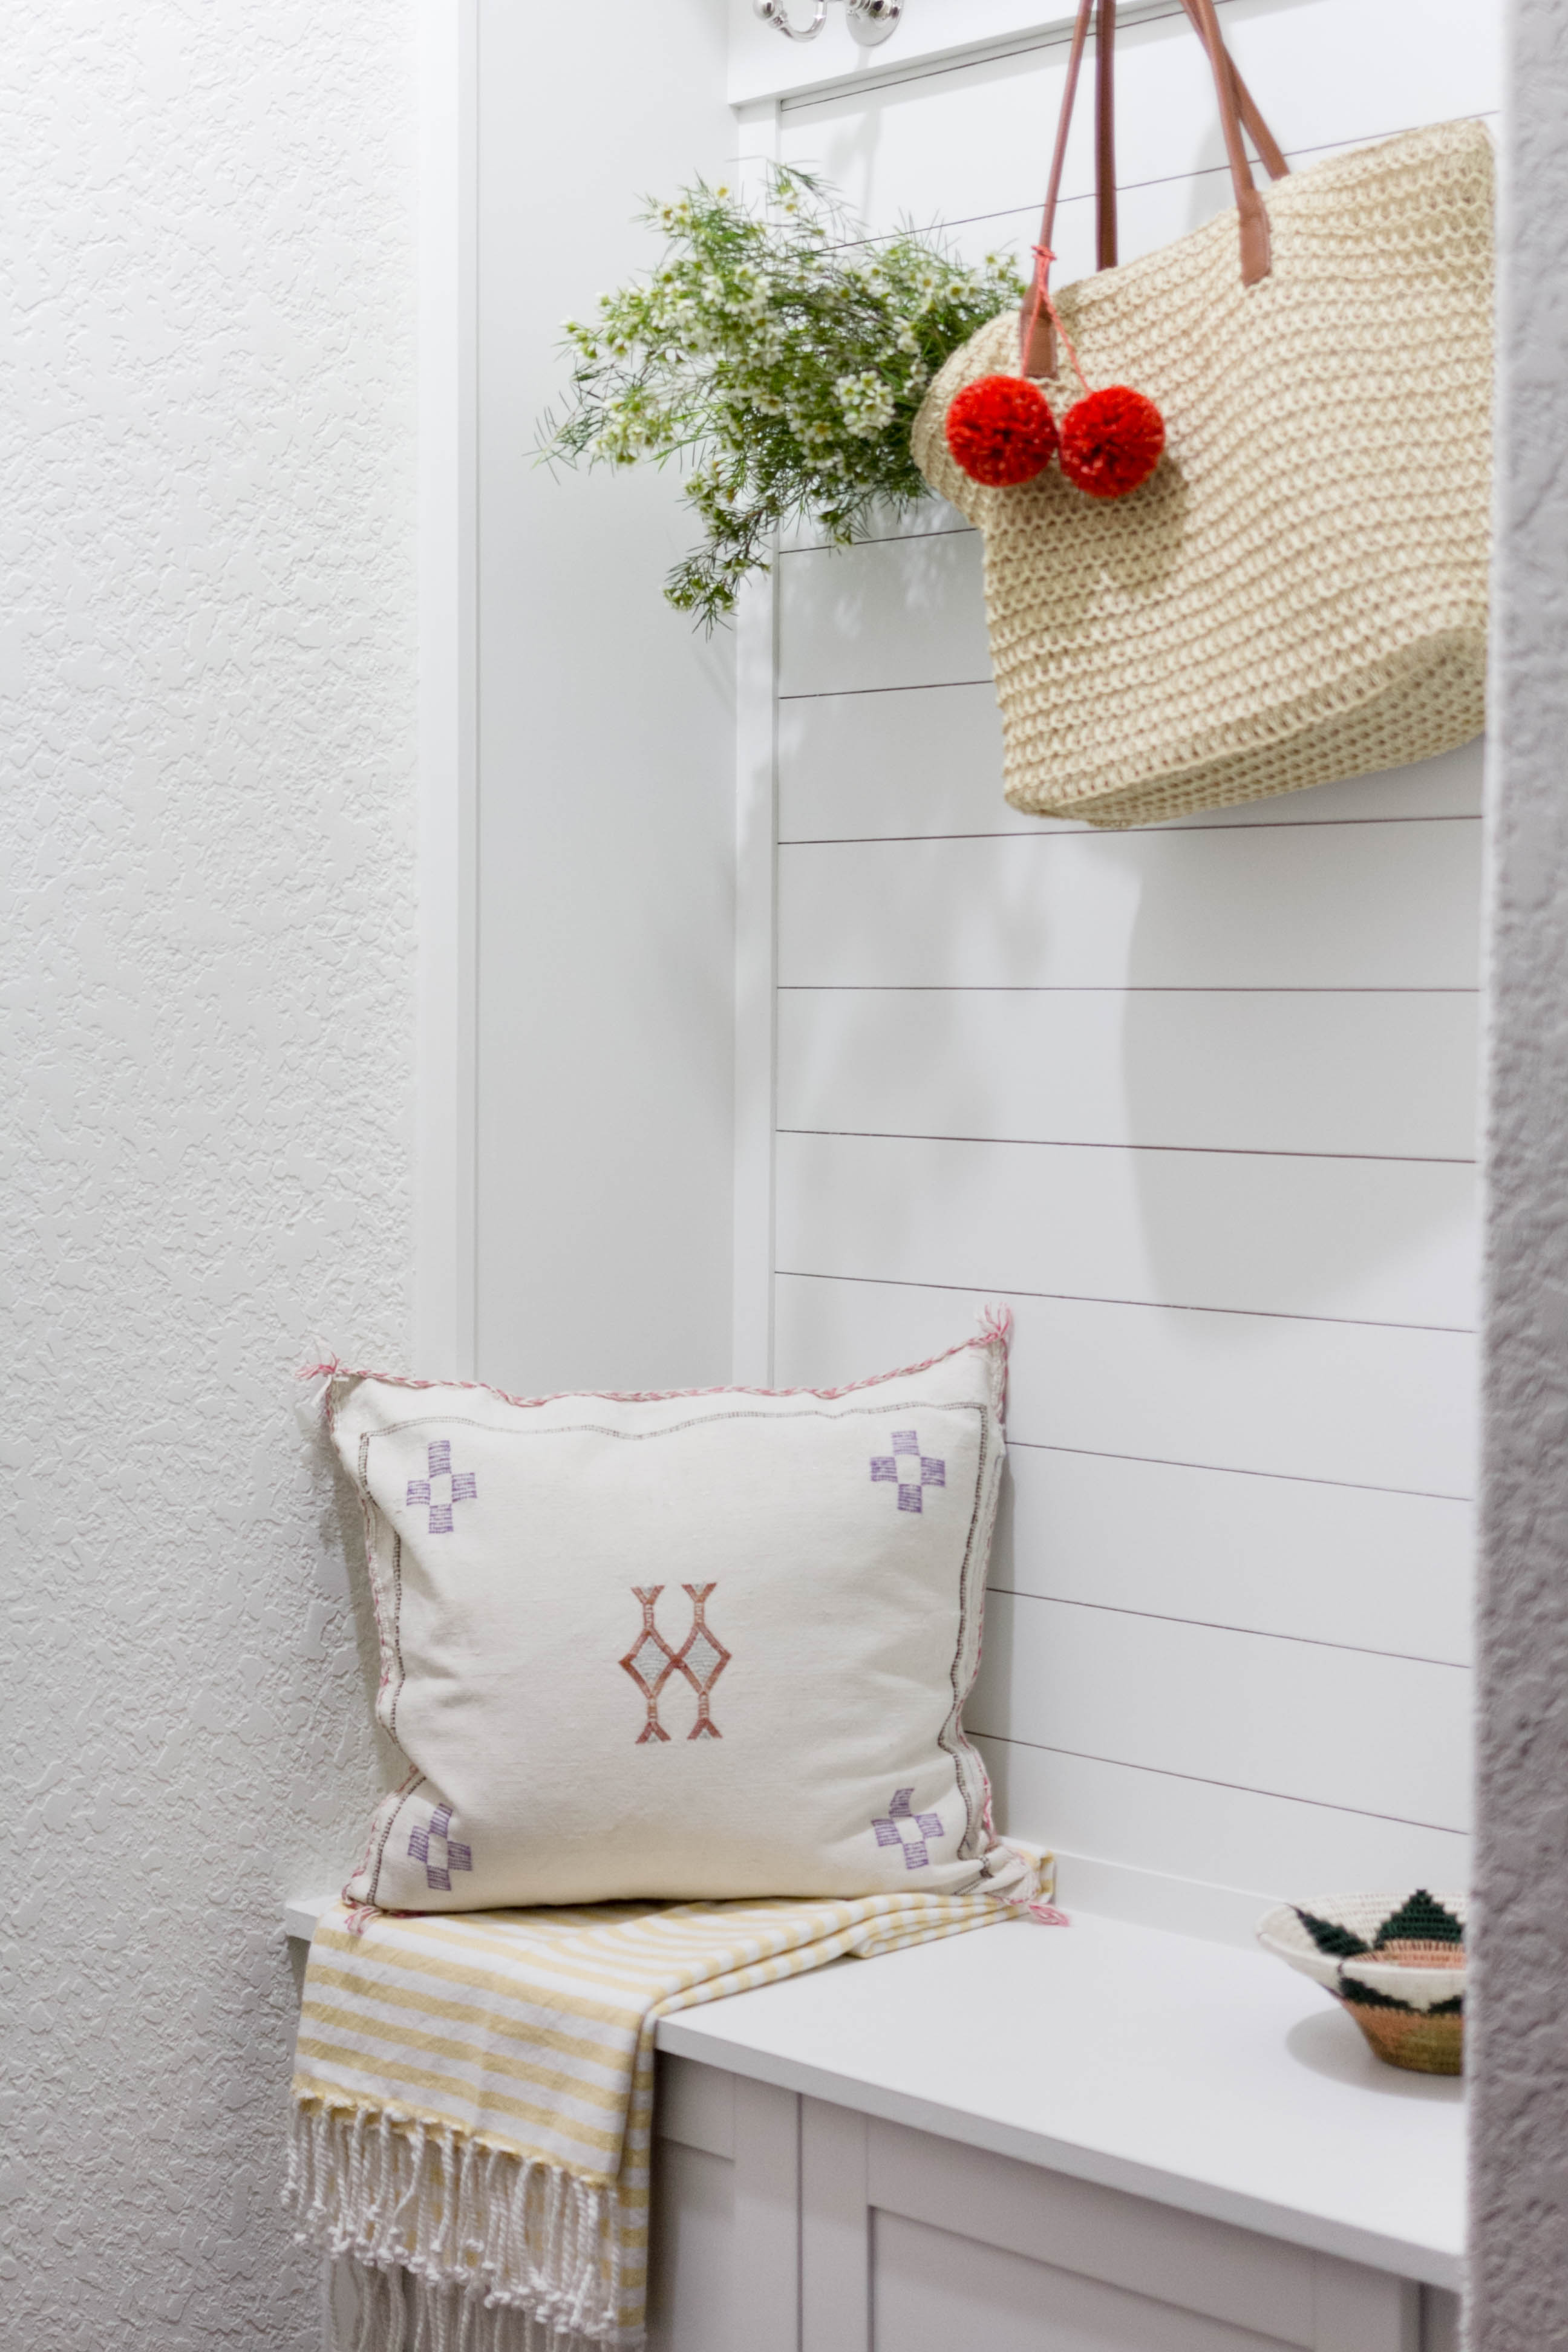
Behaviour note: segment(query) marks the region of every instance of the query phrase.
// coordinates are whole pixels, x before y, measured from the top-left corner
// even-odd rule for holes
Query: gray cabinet
[[[1392,2274],[682,2059],[660,2057],[653,2217],[649,2352],[1458,2352],[1456,2298]]]

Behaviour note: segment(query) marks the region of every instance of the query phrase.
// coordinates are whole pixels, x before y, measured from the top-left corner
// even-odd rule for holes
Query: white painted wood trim
[[[810,43],[795,43],[756,18],[752,0],[731,0],[728,97],[735,107],[763,98],[816,98],[895,80],[936,63],[950,64],[979,58],[1069,30],[1077,10],[1067,5],[1041,5],[1041,0],[907,0],[905,19],[885,46],[865,51],[855,46],[836,0],[831,0],[823,34]],[[1169,13],[1172,0],[1123,0],[1118,21]],[[810,0],[791,0],[791,16],[803,25],[811,14]]]
[[[669,2140],[732,2163],[735,2154],[735,2077],[721,2070],[675,2058],[658,2059],[654,2125],[657,2138]]]
[[[335,1897],[326,1893],[286,1899],[283,1910],[283,1928],[287,1937],[307,1943],[311,1940],[319,1919]]]
[[[799,2275],[799,2103],[794,2095],[753,2079],[737,2078],[735,2084],[734,2146],[733,2262],[737,2307],[743,2304],[750,2315],[747,2333],[748,2352],[798,2352],[800,2320]]]
[[[768,1386],[773,1378],[773,1189],[776,1046],[776,698],[777,569],[743,587],[736,614],[735,1078],[731,1379],[746,1386]],[[738,157],[744,163],[771,162],[778,152],[778,109],[769,104],[747,110],[737,126]]]
[[[1073,1916],[1080,1910],[1251,1952],[1257,1948],[1256,1930],[1264,1905],[1257,1893],[1059,1849],[1054,1855],[1056,1876],[1053,1898]]]
[[[1315,2352],[1421,2352],[1421,2289],[1415,2283],[1320,2255],[1315,2278]]]
[[[801,2338],[808,2352],[870,2352],[871,2332],[868,2120],[851,2109],[807,2098],[801,2103]]]
[[[732,1379],[744,1386],[768,1386],[772,1381],[775,1059],[774,700],[775,585],[772,574],[744,586],[736,616],[737,709],[734,1202],[733,1219]]]
[[[431,1377],[471,1377],[474,1371],[477,921],[477,0],[427,0],[417,13],[419,184],[418,215],[418,762],[417,824],[418,953],[412,1360]]]

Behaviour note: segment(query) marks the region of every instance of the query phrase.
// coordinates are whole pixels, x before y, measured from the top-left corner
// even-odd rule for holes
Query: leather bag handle
[[[1240,131],[1244,121],[1267,171],[1276,181],[1289,174],[1289,165],[1225,46],[1212,0],[1181,0],[1184,12],[1204,43],[1213,72],[1238,215],[1242,283],[1251,286],[1268,275],[1271,263],[1268,215],[1258,191]],[[1117,202],[1115,174],[1113,69],[1116,0],[1080,0],[1070,48],[1039,241],[1040,249],[1049,252],[1082,60],[1091,17],[1096,29],[1096,132],[1097,262],[1100,270],[1117,265]],[[1057,373],[1056,337],[1050,318],[1033,289],[1021,313],[1020,373],[1051,377]]]
[[[1289,175],[1289,165],[1263,117],[1228,50],[1225,49],[1222,36],[1221,46],[1242,123],[1251,140],[1271,180],[1279,180]],[[1186,15],[1207,45],[1195,0],[1181,0]]]

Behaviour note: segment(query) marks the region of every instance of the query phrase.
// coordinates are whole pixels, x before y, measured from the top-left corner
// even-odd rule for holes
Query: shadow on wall
[[[1476,1320],[1473,1134],[1455,1129],[1455,1039],[1470,1037],[1477,958],[1479,830],[1472,823],[1324,823],[1284,817],[1278,801],[1213,814],[1201,827],[1158,829],[1161,853],[1143,863],[1129,949],[1121,1049],[1129,1134],[1183,1143],[1182,1105],[1172,1093],[1170,996],[1173,978],[1181,980],[1182,1084],[1205,1100],[1237,1105],[1240,1149],[1133,1153],[1141,1228],[1159,1299],[1200,1302],[1213,1265],[1215,1216],[1224,1215],[1227,1290],[1301,1315],[1466,1329]],[[1350,1001],[1331,1009],[1352,1024],[1385,1006],[1387,992],[1442,999],[1447,1020],[1401,1027],[1396,1063],[1357,1055],[1351,1070],[1335,1051],[1345,1029],[1324,1016],[1324,996]],[[1479,803],[1481,746],[1478,743],[1388,780],[1395,787],[1472,778]],[[1213,1341],[1229,1350],[1268,1343],[1268,1325],[1232,1333],[1211,1322]],[[1337,808],[1360,780],[1322,789]]]

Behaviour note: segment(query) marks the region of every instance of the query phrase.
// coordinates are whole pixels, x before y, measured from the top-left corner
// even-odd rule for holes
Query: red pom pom
[[[1055,420],[1045,394],[1037,384],[1022,377],[995,374],[976,381],[955,396],[947,412],[945,430],[951,455],[964,472],[986,486],[1012,486],[1029,480],[1044,470],[1057,449],[1058,436]]]
[[[1106,499],[1121,497],[1138,488],[1154,469],[1163,451],[1165,434],[1163,415],[1153,402],[1130,387],[1115,385],[1088,394],[1068,410],[1059,433],[1062,473],[1089,495]]]

